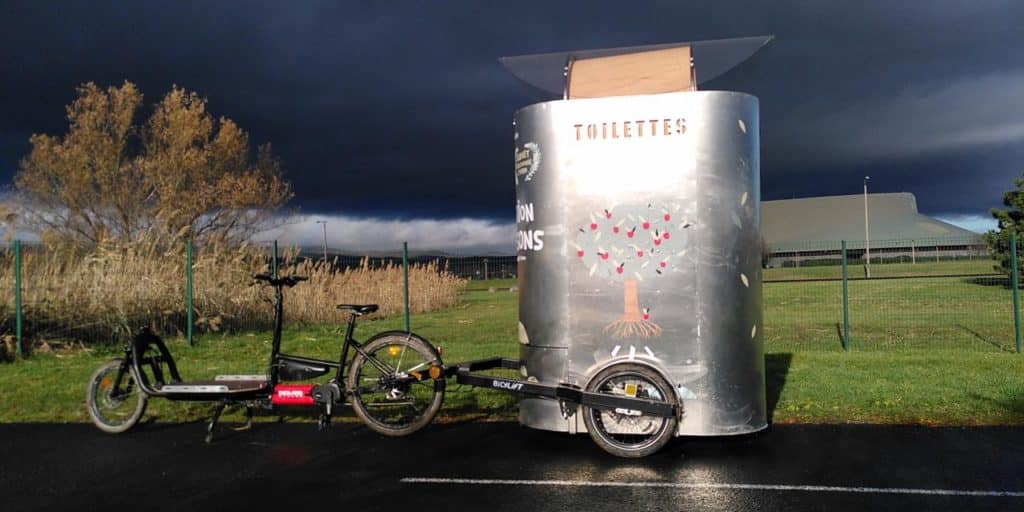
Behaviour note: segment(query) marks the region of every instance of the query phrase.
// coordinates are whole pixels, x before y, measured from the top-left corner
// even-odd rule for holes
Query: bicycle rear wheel
[[[429,343],[415,335],[405,333],[384,334],[369,341],[353,359],[348,380],[348,387],[353,395],[352,406],[358,417],[372,430],[387,436],[403,436],[413,433],[432,421],[443,401],[445,382],[441,380],[409,378],[416,374],[427,375],[432,365],[441,366],[440,358]]]
[[[121,359],[106,363],[96,370],[89,381],[87,391],[87,408],[92,421],[102,431],[113,434],[125,432],[134,426],[144,413],[147,403],[147,397],[137,384],[132,371],[126,371],[122,376],[120,383],[115,382],[122,363]]]

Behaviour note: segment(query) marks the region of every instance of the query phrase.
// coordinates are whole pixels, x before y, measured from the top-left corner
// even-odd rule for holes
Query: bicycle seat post
[[[358,316],[360,316],[356,311],[351,311],[349,319],[345,339],[349,340],[353,339],[354,332]]]
[[[283,284],[279,282],[273,284],[275,291],[275,307],[274,328],[272,342],[272,351],[269,364],[270,368],[270,378],[272,384],[277,384],[279,380],[278,377],[278,368],[275,363],[280,352],[280,348],[282,335],[283,315]]]

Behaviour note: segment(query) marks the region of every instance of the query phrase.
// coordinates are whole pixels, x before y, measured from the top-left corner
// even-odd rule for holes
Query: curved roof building
[[[761,202],[761,221],[762,233],[772,253],[838,249],[841,240],[846,240],[849,249],[863,249],[865,245],[865,200],[862,194],[769,201]],[[915,197],[911,192],[868,194],[867,203],[871,249],[899,248],[915,246],[950,247],[976,246],[982,244],[981,235],[925,215],[918,212]]]

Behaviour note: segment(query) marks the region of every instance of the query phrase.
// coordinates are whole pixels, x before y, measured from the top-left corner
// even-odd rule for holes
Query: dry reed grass
[[[153,245],[141,244],[100,247],[90,253],[39,245],[28,245],[23,248],[22,264],[25,334],[37,342],[60,340],[92,342],[117,341],[140,326],[148,325],[165,334],[181,334],[185,328],[186,257],[183,250],[161,251]],[[234,331],[267,329],[272,325],[271,288],[254,283],[251,274],[270,271],[270,252],[264,247],[246,246],[239,248],[204,247],[195,251],[193,262],[193,302],[196,331]],[[294,251],[285,253],[280,260],[279,274],[307,275],[310,280],[286,291],[285,314],[287,323],[341,323],[346,319],[335,309],[338,303],[379,303],[378,317],[399,314],[404,310],[402,265],[392,264],[373,267],[366,258],[354,269],[302,258]],[[410,266],[410,311],[418,313],[443,309],[458,303],[467,283],[433,264]],[[3,330],[9,333],[13,325],[13,252],[7,249],[0,254],[0,309],[5,314]]]

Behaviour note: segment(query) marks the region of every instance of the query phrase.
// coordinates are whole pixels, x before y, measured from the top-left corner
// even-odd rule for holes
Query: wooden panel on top
[[[572,63],[568,79],[568,98],[587,98],[624,95],[647,94],[695,90],[691,68],[691,49],[688,45],[680,47],[619,55],[576,60]]]

